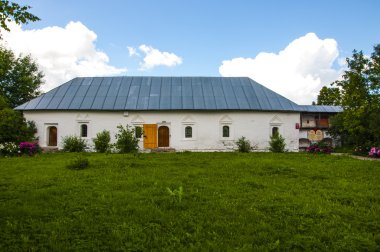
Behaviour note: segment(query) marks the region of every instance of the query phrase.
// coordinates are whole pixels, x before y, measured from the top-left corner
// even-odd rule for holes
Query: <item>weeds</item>
[[[181,203],[183,195],[183,187],[181,186],[180,185],[178,189],[171,190],[168,186],[166,189],[168,193],[171,197],[173,200],[173,202],[176,202]]]

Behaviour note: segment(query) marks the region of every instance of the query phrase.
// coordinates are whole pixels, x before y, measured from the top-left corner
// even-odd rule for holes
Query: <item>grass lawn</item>
[[[41,155],[34,157],[0,158],[0,251],[104,251],[179,250],[208,251],[293,250],[306,251],[315,250],[380,251],[380,162],[358,160],[347,157],[327,155],[254,153],[247,154],[231,153],[172,153],[131,155],[111,154],[85,154],[90,162],[90,167],[84,170],[70,170],[65,167],[77,154],[58,153]],[[179,193],[181,186],[184,193]]]

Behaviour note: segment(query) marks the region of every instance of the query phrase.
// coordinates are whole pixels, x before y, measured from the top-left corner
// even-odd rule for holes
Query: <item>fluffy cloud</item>
[[[138,52],[137,54],[137,50],[135,48],[127,46],[129,47],[127,47],[129,54],[129,56],[140,56]]]
[[[236,58],[229,60],[224,60],[218,70],[222,76],[247,76],[299,104],[310,104],[317,96],[322,86],[327,85],[339,78],[342,70],[333,68],[333,63],[338,59],[339,53],[337,43],[334,39],[320,39],[313,33],[309,33],[293,41],[283,50],[277,54],[264,52],[260,53],[254,58]]]
[[[55,26],[34,30],[24,30],[19,26],[13,23],[10,23],[11,32],[2,31],[2,33],[6,46],[14,51],[15,53],[30,54],[35,58],[45,75],[45,83],[42,88],[45,92],[75,77],[84,76],[96,76],[119,75],[127,72],[127,68],[118,68],[108,64],[109,60],[108,56],[103,52],[96,48],[95,42],[97,35],[80,22],[70,22],[64,28]]]
[[[177,65],[182,64],[182,58],[173,53],[166,52],[162,52],[157,49],[152,47],[153,46],[148,46],[144,44],[143,44],[138,47],[138,48],[144,55],[143,62],[140,62],[140,66],[141,66],[139,70],[145,71],[153,68],[159,66],[163,66],[172,67]],[[140,56],[140,55],[135,48],[131,47],[127,47],[129,52],[130,57],[131,56]]]

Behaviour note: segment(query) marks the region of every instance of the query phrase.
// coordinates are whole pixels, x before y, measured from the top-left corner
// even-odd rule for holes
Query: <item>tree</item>
[[[270,143],[269,141],[270,146],[269,150],[272,152],[276,152],[278,153],[285,152],[285,146],[286,148],[285,139],[277,132],[275,132],[270,138]]]
[[[36,132],[36,128],[34,122],[27,122],[20,112],[13,110],[9,108],[5,108],[0,110],[0,143],[11,142],[19,143],[23,141],[30,141],[34,139],[34,135]]]
[[[25,6],[20,6],[19,4],[15,3],[5,0],[0,0],[0,25],[4,30],[9,31],[11,30],[7,27],[7,22],[9,22],[13,21],[18,24],[28,24],[30,20],[31,21],[34,22],[40,20],[38,17],[28,12],[28,11],[31,7],[27,5]],[[0,33],[0,37],[1,39],[1,35]]]
[[[341,96],[339,88],[335,87],[327,88],[329,87],[324,86],[320,91],[318,96],[317,99],[317,105],[332,105],[337,106],[341,104]]]
[[[380,145],[380,55],[380,43],[374,47],[374,51],[370,57],[366,57],[362,51],[358,52],[354,49],[352,57],[346,59],[348,69],[344,73],[341,80],[335,82],[332,84],[341,89],[341,105],[344,111],[338,116],[332,120],[332,128],[328,131],[335,137],[339,136],[344,139],[347,144],[359,146]]]
[[[121,125],[117,126],[117,127],[119,131],[118,132],[115,136],[117,141],[116,142],[115,146],[119,153],[133,153],[137,152],[139,147],[138,145],[139,141],[136,137],[134,129],[128,125],[125,127]]]
[[[11,108],[15,107],[32,99],[40,94],[39,90],[40,86],[43,82],[43,75],[41,71],[39,71],[37,63],[32,59],[30,55],[16,57],[13,52],[0,46],[0,95],[4,97]]]

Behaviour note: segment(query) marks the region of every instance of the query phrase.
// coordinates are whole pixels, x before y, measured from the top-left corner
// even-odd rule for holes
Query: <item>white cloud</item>
[[[36,59],[45,75],[45,84],[41,87],[45,91],[49,90],[75,77],[86,76],[102,76],[123,74],[127,72],[127,68],[118,68],[110,65],[108,55],[96,48],[95,42],[97,35],[80,22],[69,22],[64,28],[55,26],[34,30],[24,30],[19,26],[13,23],[9,24],[11,32],[0,31],[7,46],[16,53],[29,54]]]
[[[128,46],[127,47],[129,54],[129,56],[132,56],[130,57],[135,56],[140,56],[139,53],[138,54],[136,48]]]
[[[143,44],[138,47],[141,52],[145,55],[143,59],[143,64],[141,61],[140,66],[141,66],[140,70],[148,70],[153,68],[157,66],[165,66],[172,67],[177,65],[182,64],[182,58],[178,56],[173,53],[166,52],[162,52],[157,49],[153,48],[152,46],[148,46],[144,44]]]
[[[283,50],[277,54],[264,52],[260,53],[254,58],[236,58],[229,60],[224,60],[218,70],[222,76],[247,76],[299,104],[311,104],[316,98],[322,86],[327,85],[339,78],[342,70],[333,68],[333,63],[338,59],[339,53],[337,43],[334,39],[320,39],[313,33],[309,33],[293,41]]]

